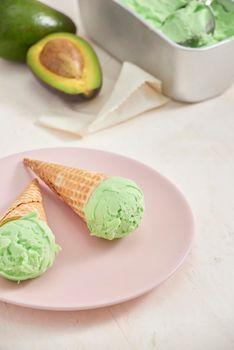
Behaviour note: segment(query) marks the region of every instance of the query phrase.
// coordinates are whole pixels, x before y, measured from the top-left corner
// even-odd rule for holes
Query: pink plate
[[[194,223],[192,212],[180,191],[170,182],[156,171],[139,162],[119,155],[97,150],[77,148],[57,148],[36,150],[13,155],[0,160],[1,176],[0,190],[1,196],[0,213],[4,211],[31,180],[35,176],[21,163],[24,157],[66,164],[66,165],[104,172],[112,175],[128,177],[136,181],[143,189],[145,195],[146,209],[141,226],[136,232],[125,238],[113,241],[107,241],[97,238],[91,237],[85,225],[76,214],[42,184],[43,195],[50,226],[54,233],[57,241],[62,248],[52,268],[40,277],[19,284],[0,278],[0,300],[23,306],[41,309],[62,310],[75,310],[95,308],[118,303],[137,297],[157,286],[171,276],[181,264],[189,251],[193,237]]]

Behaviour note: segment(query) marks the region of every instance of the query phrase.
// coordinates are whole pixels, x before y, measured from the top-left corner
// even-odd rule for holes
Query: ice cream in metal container
[[[121,61],[130,61],[144,69],[162,81],[164,94],[176,100],[186,102],[199,102],[217,96],[226,90],[234,81],[234,38],[230,38],[213,45],[199,48],[192,48],[184,47],[175,43],[139,15],[117,0],[79,0],[80,9],[82,21],[87,34],[104,49]]]

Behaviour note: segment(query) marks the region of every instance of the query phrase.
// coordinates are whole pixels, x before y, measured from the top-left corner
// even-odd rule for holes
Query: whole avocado
[[[76,33],[76,27],[73,21],[69,17],[58,11],[36,0],[0,0],[0,57],[10,60],[23,62],[26,61],[26,53],[31,46],[44,37],[52,33],[59,32],[65,32]]]

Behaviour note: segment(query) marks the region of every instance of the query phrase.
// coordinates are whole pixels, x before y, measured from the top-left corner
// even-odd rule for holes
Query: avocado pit
[[[40,54],[40,60],[41,64],[54,74],[64,77],[69,78],[73,78],[77,79],[81,78],[84,66],[84,61],[82,56],[80,52],[76,46],[70,41],[66,39],[62,38],[57,38],[59,39],[54,39],[49,41],[43,48]]]

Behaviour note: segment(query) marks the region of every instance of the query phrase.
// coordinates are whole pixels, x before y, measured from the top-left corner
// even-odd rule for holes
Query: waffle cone
[[[105,179],[107,175],[101,173],[95,172],[64,166],[59,164],[49,163],[41,161],[28,159],[24,159],[24,163],[33,170],[33,172],[43,180],[53,192],[54,192],[68,205],[85,221],[85,215],[84,210],[90,196],[99,183]]]
[[[7,222],[13,220],[18,219],[24,216],[33,212],[38,212],[38,218],[46,222],[47,222],[45,211],[43,205],[42,195],[39,186],[38,180],[34,179],[28,186],[19,196],[11,206],[6,212],[0,219],[0,226]]]

